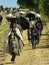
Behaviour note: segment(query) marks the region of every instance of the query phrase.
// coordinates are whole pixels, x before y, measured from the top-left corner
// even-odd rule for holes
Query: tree
[[[35,11],[39,13],[41,13],[45,14],[49,16],[49,0],[17,0],[18,6],[19,4],[21,8],[28,8]]]
[[[21,8],[28,8],[34,10],[38,11],[36,10],[38,10],[39,0],[17,0],[18,6],[19,4]]]
[[[45,12],[45,14],[49,16],[49,0],[44,0],[43,5],[44,3],[43,8]]]
[[[0,12],[4,10],[3,6],[1,4],[0,8]]]

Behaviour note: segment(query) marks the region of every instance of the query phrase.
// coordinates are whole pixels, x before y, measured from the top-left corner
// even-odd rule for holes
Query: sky
[[[5,7],[13,7],[11,8],[15,7],[18,8],[19,7],[17,3],[17,0],[0,0],[0,5],[3,5]]]

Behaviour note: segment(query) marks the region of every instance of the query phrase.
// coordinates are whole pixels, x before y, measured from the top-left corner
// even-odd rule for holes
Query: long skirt
[[[5,53],[9,53],[10,54],[14,52],[16,54],[18,54],[20,46],[20,42],[19,42],[18,38],[12,39],[8,38],[6,39],[5,39],[4,43],[4,47],[3,51],[4,55]]]

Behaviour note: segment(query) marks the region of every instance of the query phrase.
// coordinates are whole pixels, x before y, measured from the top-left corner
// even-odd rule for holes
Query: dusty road
[[[0,34],[1,35],[2,34],[3,35],[1,36],[0,37],[0,65],[4,64],[2,65],[49,65],[49,33],[48,35],[49,31],[49,27],[48,29],[49,25],[48,23],[48,26],[45,26],[42,33],[46,34],[41,36],[41,41],[40,39],[39,45],[37,45],[36,49],[34,49],[32,50],[31,44],[28,43],[27,36],[27,32],[25,31],[23,32],[23,36],[25,45],[22,50],[22,54],[21,52],[20,56],[16,56],[16,58],[15,63],[11,63],[10,58],[11,60],[11,55],[10,55],[6,53],[6,54],[3,58],[2,54],[3,56],[1,49],[2,51],[3,42],[2,42],[4,38],[5,34],[3,34],[4,33],[4,29],[3,31],[2,28],[3,30],[2,25],[1,27],[2,29],[1,29],[2,33],[1,33]],[[6,29],[7,26],[8,25],[4,26],[3,27],[5,27]],[[5,24],[5,23],[4,22],[4,24]]]

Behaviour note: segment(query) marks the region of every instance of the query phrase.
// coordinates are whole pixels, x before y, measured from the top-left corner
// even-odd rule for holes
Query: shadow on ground
[[[30,49],[25,49],[25,51],[30,50],[41,49],[49,49],[49,45],[45,45],[47,46],[41,46],[34,48],[36,49],[28,48]]]
[[[49,48],[49,45],[45,45],[47,46],[40,46],[35,48],[40,48],[44,49],[45,48]]]
[[[7,62],[4,64],[13,64],[13,62]]]

